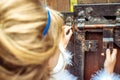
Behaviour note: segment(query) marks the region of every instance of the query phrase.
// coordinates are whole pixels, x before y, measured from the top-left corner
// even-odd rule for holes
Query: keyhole
[[[92,46],[92,44],[93,43],[89,42],[88,49],[90,50]]]

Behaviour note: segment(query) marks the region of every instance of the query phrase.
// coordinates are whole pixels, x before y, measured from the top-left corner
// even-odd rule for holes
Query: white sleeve
[[[115,73],[110,74],[108,73],[103,69],[98,71],[97,70],[96,74],[92,75],[91,79],[89,80],[120,80],[120,75],[119,75]]]

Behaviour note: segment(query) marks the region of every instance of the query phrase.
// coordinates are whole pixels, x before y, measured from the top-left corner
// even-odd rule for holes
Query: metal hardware
[[[115,30],[114,39],[115,44],[119,47],[120,47],[120,28],[116,28]]]
[[[97,51],[98,43],[98,41],[96,40],[85,40],[85,51],[90,51],[94,52]]]
[[[103,51],[105,54],[106,49],[109,48],[112,50],[113,48],[113,44],[114,40],[113,35],[113,28],[106,27],[108,28],[103,28]]]

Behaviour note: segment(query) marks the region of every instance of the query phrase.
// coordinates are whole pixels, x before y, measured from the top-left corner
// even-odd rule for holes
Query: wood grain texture
[[[41,1],[49,6],[54,9],[60,11],[65,12],[70,11],[70,0],[41,0]],[[98,4],[99,3],[120,3],[120,0],[78,0],[78,2],[77,0],[78,4],[85,4],[89,3],[87,4],[92,3],[93,4],[94,3]]]
[[[53,9],[64,12],[67,11],[71,10],[70,9],[70,5],[69,0],[42,0],[43,2]]]

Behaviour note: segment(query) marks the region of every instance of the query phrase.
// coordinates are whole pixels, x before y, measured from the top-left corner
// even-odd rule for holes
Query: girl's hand
[[[107,72],[111,74],[112,73],[113,73],[116,62],[117,49],[113,49],[112,53],[111,54],[110,49],[107,49],[106,52],[106,58],[104,64],[104,68]]]
[[[72,26],[65,26],[67,25],[63,26],[64,35],[63,36],[60,42],[60,45],[64,47],[62,48],[66,48],[69,41],[73,33],[71,27]]]

